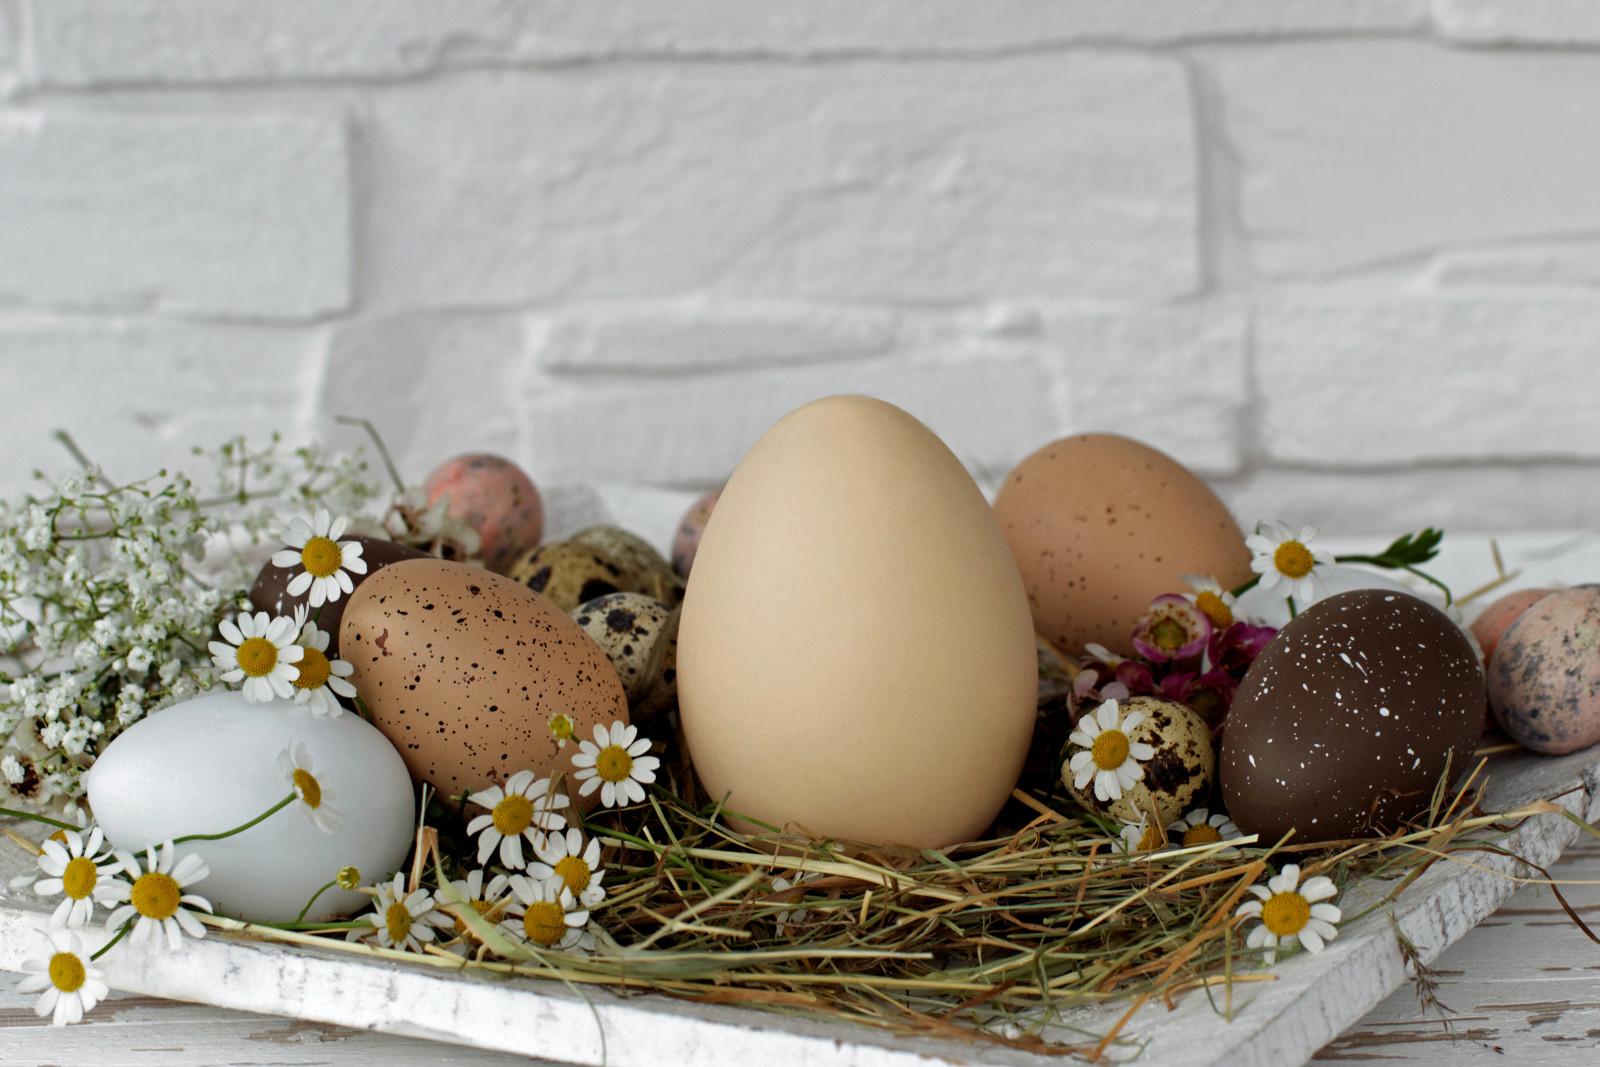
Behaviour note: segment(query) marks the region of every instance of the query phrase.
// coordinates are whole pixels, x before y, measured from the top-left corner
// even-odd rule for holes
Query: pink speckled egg
[[[1561,755],[1600,742],[1600,585],[1582,585],[1550,593],[1528,608],[1503,635],[1488,666],[1488,693],[1491,706],[1503,729],[1515,740],[1538,752]]]
[[[504,782],[519,770],[533,770],[541,779],[558,770],[566,772],[568,795],[579,801],[571,758],[580,751],[577,743],[561,747],[552,725],[564,715],[578,738],[592,737],[595,727],[629,719],[624,687],[606,654],[560,607],[517,582],[465,564],[426,558],[395,563],[375,573],[351,596],[341,624],[341,650],[355,669],[350,679],[371,712],[373,723],[394,745],[414,778],[431,783],[442,795],[455,796]]]
[[[1514,591],[1506,594],[1488,605],[1472,623],[1470,628],[1482,651],[1486,664],[1490,661],[1496,648],[1506,633],[1529,607],[1556,590],[1545,588],[1534,588]]]
[[[703,494],[683,516],[675,533],[671,549],[671,563],[674,571],[682,578],[687,579],[700,543],[705,527],[722,492],[720,488]]]
[[[538,544],[543,531],[543,512],[541,498],[533,482],[516,464],[492,454],[472,453],[453,458],[432,471],[423,486],[430,506],[446,493],[450,496],[448,514],[471,525],[481,536],[483,561],[495,573],[504,573],[521,554]]]

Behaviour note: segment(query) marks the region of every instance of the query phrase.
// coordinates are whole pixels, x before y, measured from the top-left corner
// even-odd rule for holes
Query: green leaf
[[[1414,535],[1410,534],[1398,538],[1375,558],[1393,567],[1413,566],[1432,560],[1438,553],[1438,546],[1443,536],[1443,531],[1429,527]]]

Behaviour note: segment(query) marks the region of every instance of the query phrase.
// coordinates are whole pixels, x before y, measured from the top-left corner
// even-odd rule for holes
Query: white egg
[[[294,921],[314,893],[346,866],[355,866],[367,885],[397,871],[414,837],[414,795],[411,780],[397,751],[381,733],[355,714],[326,719],[290,703],[250,704],[236,691],[210,693],[158,712],[128,728],[108,746],[84,778],[94,816],[114,846],[135,851],[184,835],[224,832],[250,821],[294,791],[291,776],[280,767],[279,754],[305,748],[303,762],[322,789],[322,808],[337,824],[331,833],[313,825],[300,798],[238,836],[178,845],[179,853],[195,852],[207,862],[211,875],[188,890],[208,899],[218,913],[257,921]],[[370,908],[371,896],[334,887],[321,895],[305,921],[321,921]]]
[[[1302,612],[1313,603],[1332,595],[1362,589],[1380,589],[1403,592],[1415,596],[1424,596],[1408,586],[1375,571],[1351,565],[1330,564],[1316,566],[1315,573],[1323,578],[1325,583],[1316,597],[1304,602],[1299,598],[1294,599],[1296,613]],[[1235,614],[1262,625],[1281,629],[1291,618],[1286,598],[1287,583],[1281,581],[1270,590],[1257,585],[1238,598]]]

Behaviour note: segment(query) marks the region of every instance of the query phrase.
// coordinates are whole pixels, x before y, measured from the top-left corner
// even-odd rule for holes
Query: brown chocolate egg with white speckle
[[[673,571],[671,565],[644,539],[620,527],[608,525],[587,527],[568,538],[570,542],[594,547],[622,569],[623,590],[643,594],[670,605],[675,605],[682,600],[683,583]]]
[[[293,597],[286,590],[291,581],[303,571],[303,567],[278,568],[269,561],[264,565],[250,591],[249,598],[255,610],[275,615],[292,616],[297,606],[308,605],[309,591]],[[365,573],[348,572],[353,584],[357,588],[378,570],[401,560],[427,558],[427,553],[397,542],[350,533],[339,540],[360,543],[363,548],[362,558],[367,568]],[[331,636],[326,654],[331,658],[340,658],[339,635],[343,613],[349,602],[348,595],[324,603],[316,619],[319,629]]]
[[[527,474],[511,461],[489,453],[473,453],[455,457],[439,466],[428,477],[423,487],[430,505],[449,494],[448,514],[467,523],[481,535],[481,555],[489,569],[503,574],[518,557],[538,543],[543,531],[543,505],[536,487]]]
[[[627,692],[635,723],[642,726],[658,712],[676,701],[675,630],[672,626],[672,610],[663,602],[639,593],[622,592],[601,597],[580,606],[571,613],[579,625],[607,653]],[[656,657],[656,645],[664,639],[672,644]]]
[[[354,669],[350,679],[372,714],[374,724],[396,746],[413,777],[450,796],[481,790],[526,769],[543,778],[558,770],[567,774],[567,794],[578,799],[572,759],[580,747],[560,747],[550,725],[557,716],[569,716],[577,737],[592,737],[595,727],[629,719],[623,686],[606,655],[572,618],[547,599],[508,578],[459,563],[428,558],[395,563],[371,576],[351,598],[342,622],[341,648]]]
[[[1507,630],[1492,655],[1488,672],[1488,697],[1494,715],[1508,735],[1529,748],[1545,754],[1565,754],[1600,742],[1600,585],[1580,585],[1547,594],[1525,610]]]
[[[1191,808],[1208,801],[1216,779],[1215,746],[1205,721],[1184,704],[1149,696],[1141,696],[1119,701],[1107,701],[1094,711],[1086,711],[1062,753],[1061,780],[1066,789],[1085,809],[1127,822],[1135,822],[1154,813],[1164,827]],[[1132,786],[1120,785],[1105,799],[1095,787],[1100,770],[1113,774],[1123,765],[1137,768]],[[1075,772],[1073,756],[1086,752],[1089,756]],[[1150,746],[1149,758],[1140,759],[1141,744]],[[1079,742],[1087,738],[1097,742],[1091,747]]]
[[[1224,805],[1240,829],[1271,844],[1293,829],[1297,844],[1380,834],[1424,810],[1447,767],[1464,771],[1480,734],[1485,696],[1484,678],[1467,635],[1442,612],[1411,594],[1374,589],[1341,593],[1317,602],[1283,627],[1251,665],[1231,706],[1223,738],[1220,777]]]
[[[519,558],[509,571],[507,576],[553,601],[565,611],[570,612],[581,604],[598,597],[625,590],[627,581],[625,568],[594,546],[565,541],[555,541],[532,549]]]
[[[699,545],[710,517],[723,491],[719,488],[706,493],[696,500],[680,521],[674,536],[671,548],[671,563],[674,570],[685,581],[689,576]]]

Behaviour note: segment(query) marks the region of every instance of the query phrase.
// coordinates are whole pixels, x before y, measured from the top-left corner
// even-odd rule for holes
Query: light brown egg
[[[1021,572],[1037,628],[1066,653],[1083,654],[1085,644],[1096,642],[1122,655],[1132,655],[1131,632],[1154,596],[1188,590],[1179,574],[1213,575],[1225,589],[1239,585],[1253,576],[1243,534],[1227,509],[1204,482],[1165,454],[1128,438],[1107,434],[1085,434],[1058,440],[1027,457],[1006,477],[993,506]]]
[[[1139,761],[1140,779],[1117,798],[1102,801],[1096,793],[1093,777],[1080,788],[1071,766],[1072,755],[1087,749],[1070,739],[1062,754],[1061,779],[1068,792],[1088,810],[1127,822],[1137,822],[1143,815],[1165,827],[1192,808],[1208,801],[1216,779],[1216,746],[1203,719],[1185,705],[1146,695],[1117,702],[1118,717],[1125,722],[1132,713],[1138,712],[1142,719],[1122,733],[1130,744],[1147,743],[1155,751],[1149,760]]]
[[[594,546],[556,540],[532,549],[517,560],[507,573],[509,577],[553,601],[566,612],[589,600],[623,590],[626,584],[624,568]]]
[[[555,715],[571,716],[577,737],[592,737],[594,727],[629,717],[623,687],[606,655],[563,610],[518,583],[479,568],[430,558],[394,563],[368,578],[350,599],[341,627],[341,650],[355,669],[350,679],[372,713],[375,724],[399,750],[412,776],[451,796],[481,790],[527,768],[544,777],[559,769],[567,774],[567,793],[577,800],[571,757],[580,750],[575,743],[560,749],[550,726]]]
[[[771,427],[742,460],[719,499],[697,554],[682,611],[678,651],[679,712],[696,771],[711,798],[728,797],[727,810],[797,832],[934,849],[975,837],[988,826],[1016,783],[1033,732],[1037,675],[1032,626],[1016,566],[980,491],[943,442],[907,413],[875,399],[842,395],[807,404]]]

